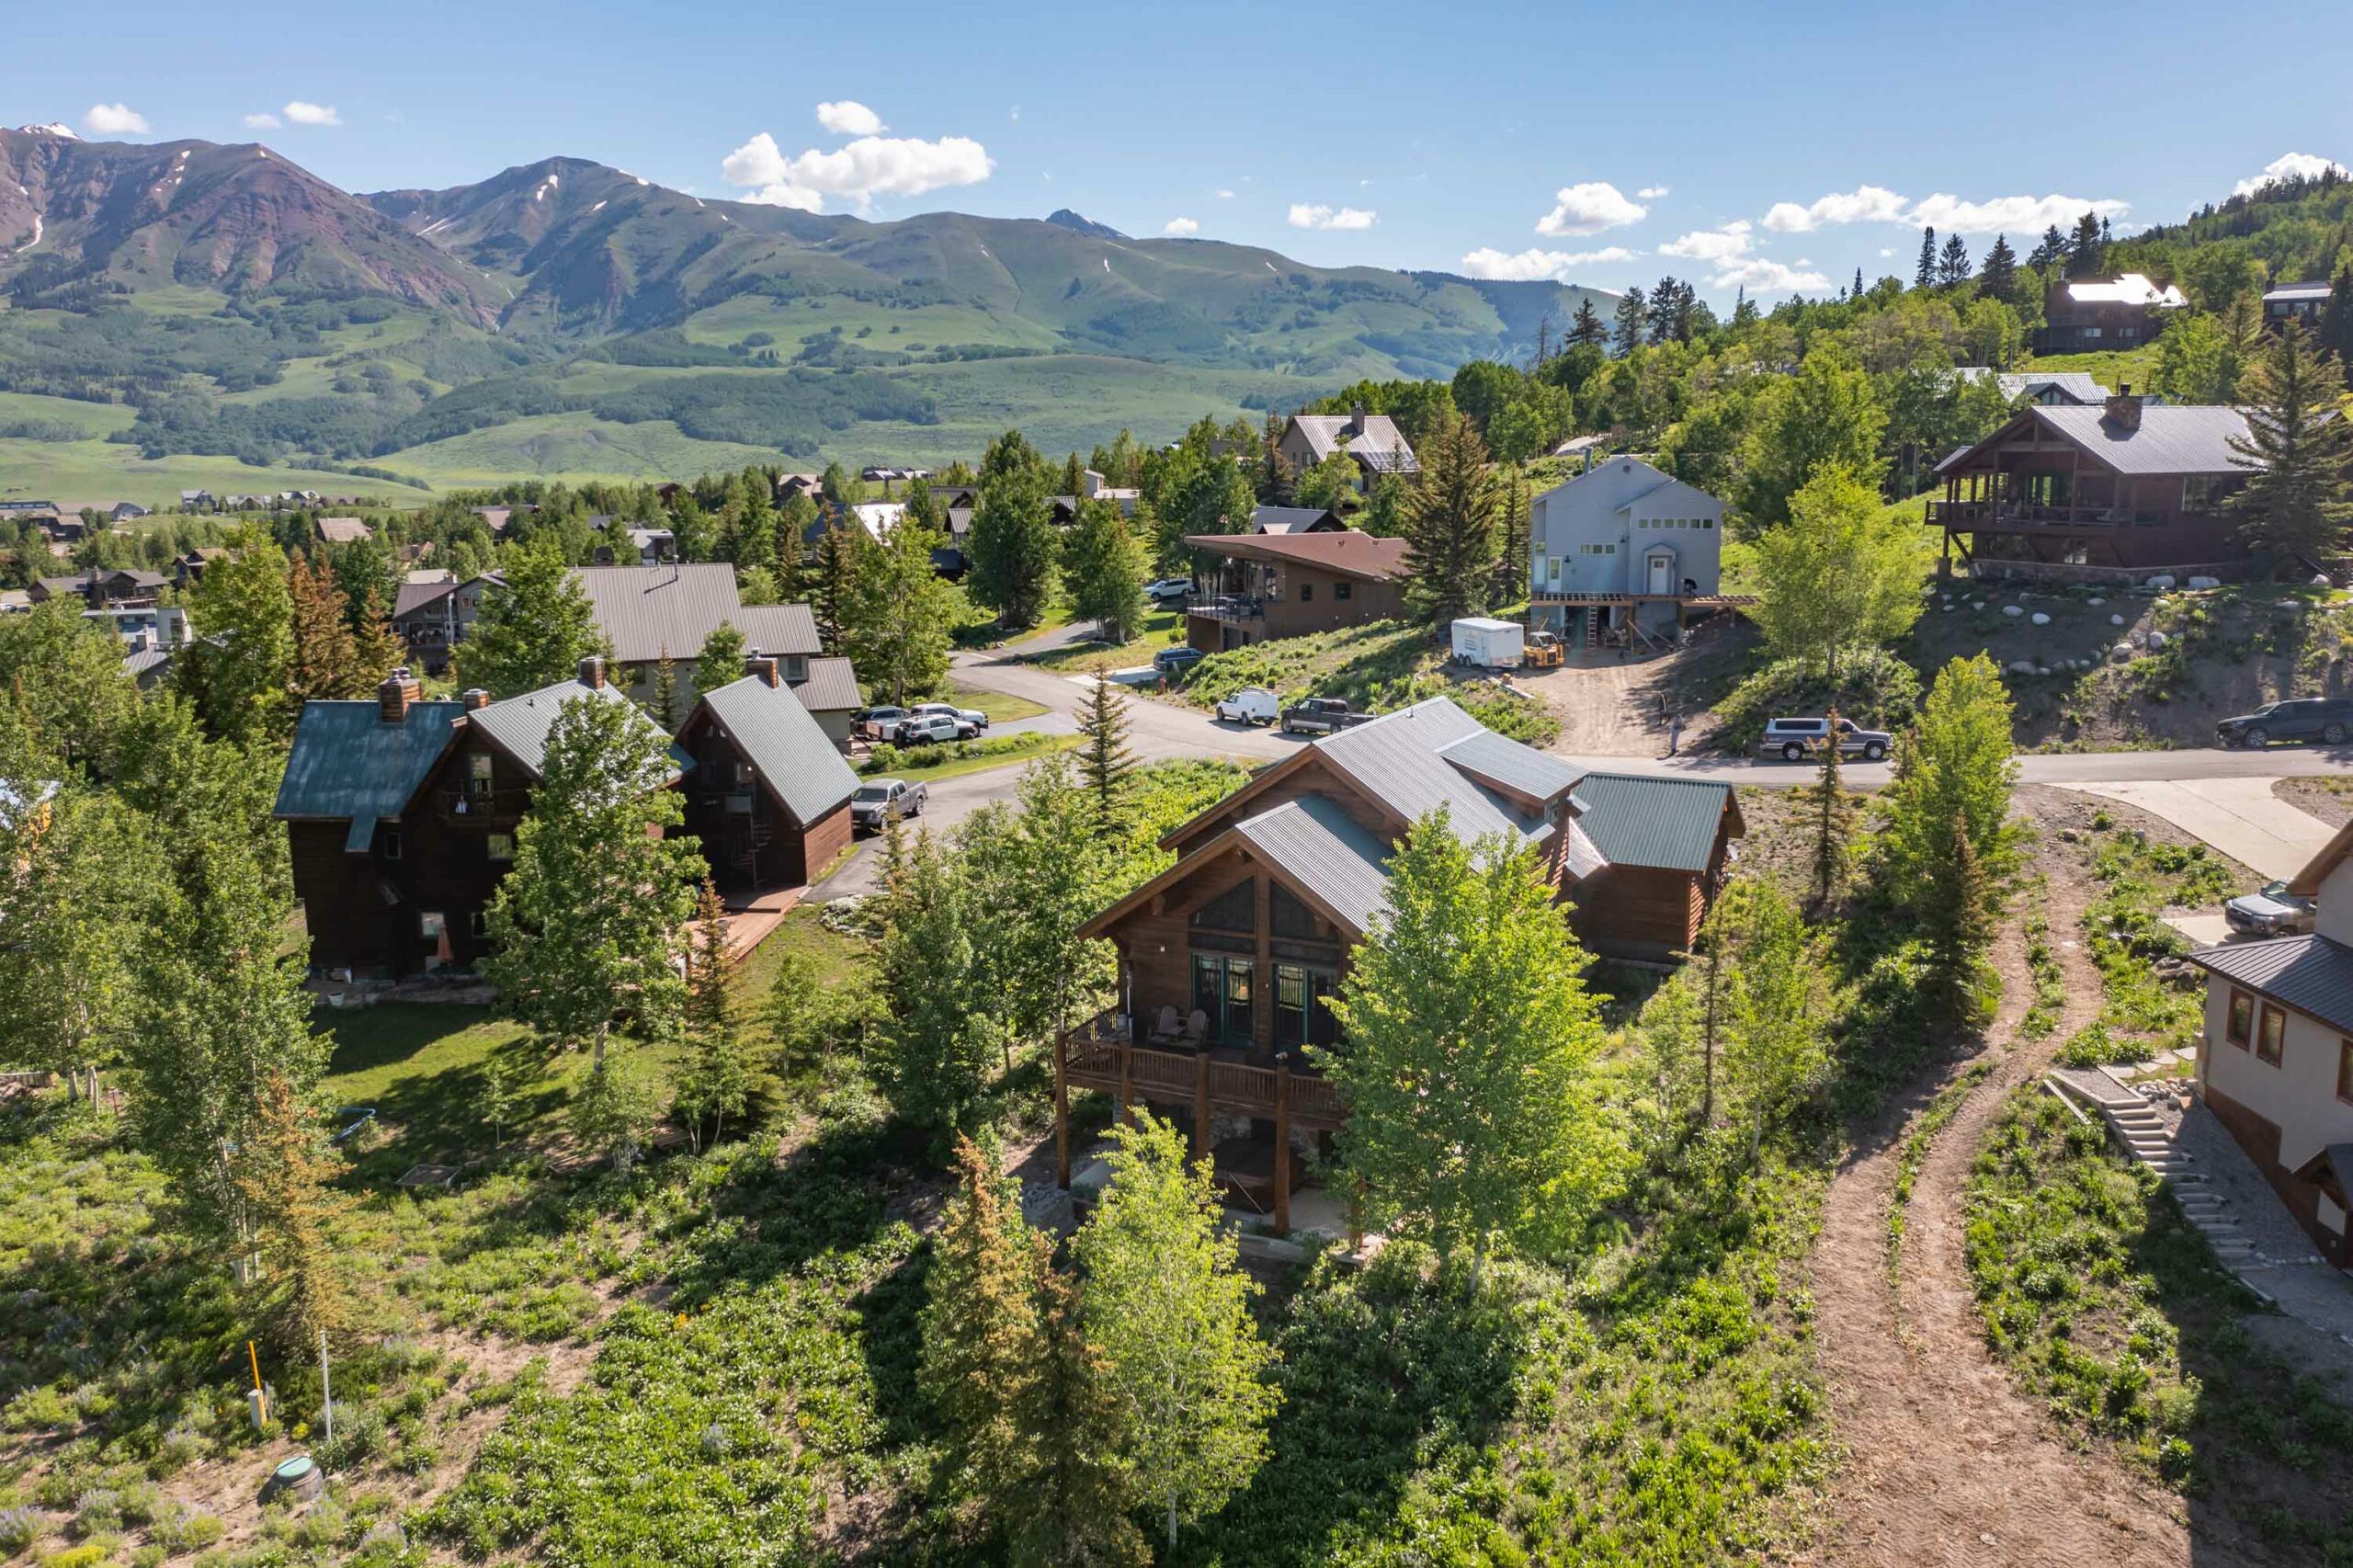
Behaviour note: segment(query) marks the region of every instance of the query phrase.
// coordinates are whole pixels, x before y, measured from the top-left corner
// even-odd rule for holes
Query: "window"
[[[480,939],[486,939],[488,936],[486,911],[475,910],[469,915],[469,931],[472,937]]]
[[[1714,520],[1711,518],[1702,518],[1699,525],[1703,530],[1712,529],[1714,526]]]
[[[1333,597],[1336,601],[1349,601],[1352,597],[1352,584],[1345,579],[1333,584]]]
[[[502,833],[494,833],[487,835],[485,842],[487,857],[493,862],[511,862],[514,858],[514,838],[512,835]]]
[[[1190,915],[1188,924],[1196,928],[1241,932],[1249,932],[1256,928],[1255,881],[1245,878],[1233,888],[1212,899]]]
[[[494,759],[488,754],[478,753],[468,756],[468,779],[486,786],[493,778]]]
[[[2343,1102],[2353,1104],[2353,1040],[2340,1040],[2340,1059],[2336,1085],[2336,1097]]]
[[[1275,936],[1294,940],[1323,940],[1330,938],[1311,908],[1279,882],[1270,886],[1270,926]]]
[[[1252,1042],[1252,961],[1246,959],[1198,952],[1193,956],[1194,1007],[1208,1016],[1211,1037],[1221,1043],[1245,1047]]]
[[[2250,994],[2234,989],[2231,992],[2226,1017],[2226,1038],[2228,1042],[2243,1050],[2247,1049],[2251,1044],[2254,1003]]]
[[[2283,1052],[2285,1016],[2282,1009],[2265,1004],[2260,1010],[2259,1029],[2255,1047],[2256,1055],[2260,1060],[2276,1067],[2280,1065]]]
[[[1302,582],[1299,586],[1298,600],[1302,603],[1312,602],[1313,595],[1313,584],[1310,582]]]
[[[382,829],[380,834],[383,858],[386,861],[398,861],[402,858],[403,847],[403,835],[398,829]]]
[[[1336,1039],[1337,1026],[1326,1005],[1336,987],[1336,972],[1291,963],[1279,963],[1275,966],[1276,1003],[1274,1040],[1278,1050],[1292,1050],[1308,1043],[1330,1044]]]
[[[1557,557],[1549,557],[1547,562],[1547,577],[1549,582],[1557,585],[1561,582],[1562,571],[1561,559]]]

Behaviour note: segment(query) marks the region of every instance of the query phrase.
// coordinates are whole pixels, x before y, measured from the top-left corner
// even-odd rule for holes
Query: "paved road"
[[[2290,880],[2336,835],[2331,825],[2278,799],[2271,790],[2277,777],[2231,777],[2157,780],[2131,780],[2066,784],[2061,787],[2131,804],[2178,825],[2265,878]]]

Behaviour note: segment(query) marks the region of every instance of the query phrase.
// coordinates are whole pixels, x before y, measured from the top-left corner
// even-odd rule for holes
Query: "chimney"
[[[604,659],[597,655],[591,655],[581,659],[578,667],[578,678],[581,684],[593,689],[599,689],[604,687],[606,679]]]
[[[1365,431],[1368,409],[1362,401],[1352,403],[1347,433],[1353,438],[1361,437]]]
[[[491,699],[490,694],[483,687],[472,687],[460,694],[464,711],[471,712],[487,707]]]
[[[2130,383],[2120,383],[2118,392],[2107,399],[2104,405],[2104,421],[2125,432],[2136,432],[2142,424],[2143,399],[2132,392]]]
[[[410,705],[421,699],[422,690],[420,683],[414,679],[407,665],[394,668],[379,688],[380,718],[382,722],[392,724],[404,723]]]
[[[748,650],[745,658],[745,673],[771,687],[779,687],[779,663],[775,657],[762,654],[756,648]]]

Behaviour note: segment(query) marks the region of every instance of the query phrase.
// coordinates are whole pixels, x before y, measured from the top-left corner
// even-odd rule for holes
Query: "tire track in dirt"
[[[2098,1013],[2099,975],[2079,944],[2085,888],[2046,843],[2036,858],[2048,874],[2051,941],[2066,975],[2066,1001],[2059,1028],[2040,1042],[2015,1038],[2034,994],[2019,923],[2006,927],[1994,956],[2005,980],[2004,1000],[1984,1051],[1997,1063],[1934,1142],[1915,1178],[1897,1284],[1891,1289],[1885,1263],[1888,1207],[1908,1124],[1937,1089],[1980,1058],[1949,1062],[1859,1141],[1830,1187],[1813,1264],[1817,1350],[1846,1461],[1829,1494],[1821,1562],[1840,1564],[2049,1564],[2058,1568],[2177,1568],[2194,1559],[2182,1501],[2129,1474],[2105,1455],[2072,1450],[1987,1350],[1963,1256],[1963,1189],[1976,1153],[2007,1094],[2046,1068],[2061,1042]],[[2200,1568],[2228,1568],[2241,1560],[2200,1540],[2194,1554]],[[2031,815],[2033,790],[2019,801]]]

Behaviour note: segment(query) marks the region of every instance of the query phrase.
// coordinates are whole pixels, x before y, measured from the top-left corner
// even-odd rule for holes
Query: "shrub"
[[[154,1540],[175,1553],[200,1551],[218,1542],[225,1533],[225,1526],[219,1517],[189,1506],[183,1505],[158,1517],[152,1532]]]
[[[1841,715],[1865,727],[1895,730],[1910,722],[1921,699],[1919,674],[1893,653],[1880,650],[1843,657],[1836,685],[1807,662],[1792,659],[1776,660],[1745,679],[1718,705],[1719,738],[1729,750],[1746,751],[1758,742],[1769,719],[1792,714],[1818,716],[1835,704]]]
[[[27,1551],[40,1536],[41,1529],[41,1517],[29,1508],[12,1507],[0,1510],[0,1554],[13,1555]]]

